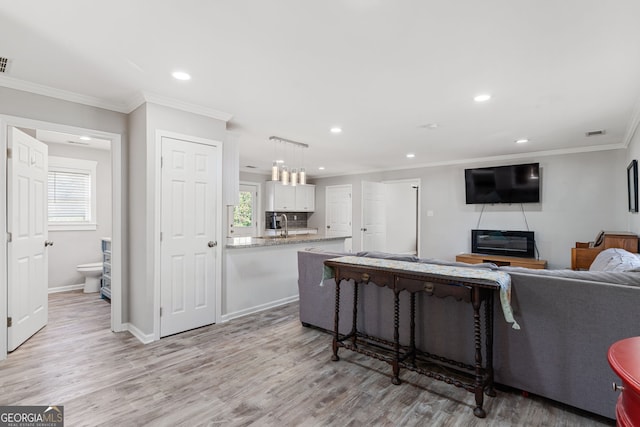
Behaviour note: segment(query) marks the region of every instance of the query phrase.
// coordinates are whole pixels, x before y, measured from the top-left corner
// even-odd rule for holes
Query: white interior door
[[[216,269],[218,253],[216,232],[217,214],[217,160],[220,155],[218,147],[162,137],[161,242],[161,304],[160,335],[165,336],[214,323],[216,318],[215,294],[217,275]]]
[[[47,248],[48,244],[47,217],[47,172],[48,146],[13,127],[9,127],[8,144],[11,153],[8,158],[7,205],[7,230],[11,236],[8,245],[8,315],[10,322],[7,331],[8,351],[12,351],[47,324],[48,314],[48,265]]]
[[[362,181],[362,211],[361,246],[363,251],[386,251],[386,217],[385,194],[385,185],[381,183]]]
[[[352,236],[352,189],[351,185],[340,185],[338,186],[330,186],[326,187],[326,235],[331,237],[344,236]]]
[[[391,253],[416,255],[418,252],[418,224],[419,220],[418,211],[418,198],[419,180],[403,180],[401,181],[385,182],[386,195],[385,199],[387,224],[386,225],[386,251]]]

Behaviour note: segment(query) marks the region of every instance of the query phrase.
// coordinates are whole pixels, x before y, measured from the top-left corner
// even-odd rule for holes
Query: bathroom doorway
[[[121,171],[121,136],[117,134],[14,117],[0,116],[2,159],[0,179],[2,185],[6,188],[7,146],[7,136],[10,129],[15,127],[39,140],[44,140],[50,148],[50,156],[62,158],[73,158],[92,161],[89,157],[99,157],[96,161],[96,175],[99,191],[95,192],[95,206],[90,207],[94,220],[74,231],[65,230],[65,224],[58,224],[58,230],[49,232],[48,240],[54,245],[49,247],[49,264],[54,270],[47,269],[50,285],[48,292],[57,292],[81,288],[84,277],[76,270],[77,264],[101,261],[101,237],[112,237],[111,272],[111,316],[110,329],[115,332],[123,330],[122,316],[121,265],[121,190],[122,186]],[[10,302],[6,299],[8,288],[7,277],[0,279],[0,301],[5,300],[7,304],[0,304],[0,318],[6,319],[11,311]],[[6,358],[8,324],[0,321],[0,360]],[[82,243],[78,240],[74,241],[73,233],[100,236],[94,239],[86,239],[89,243]],[[0,252],[0,257],[5,272],[8,264],[6,248]],[[7,211],[7,202],[4,198],[2,208],[3,223],[11,213]],[[2,235],[1,242],[4,249],[8,243],[6,237]],[[92,257],[83,258],[84,262],[74,262],[73,257]],[[91,240],[96,240],[94,249]],[[96,298],[100,298],[100,294],[96,291]]]

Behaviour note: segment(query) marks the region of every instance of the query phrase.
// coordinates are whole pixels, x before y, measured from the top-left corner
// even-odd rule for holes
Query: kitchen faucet
[[[283,236],[281,231],[281,236],[286,237],[284,238],[288,237],[288,219],[286,214],[282,213],[281,216],[284,222],[284,234]]]

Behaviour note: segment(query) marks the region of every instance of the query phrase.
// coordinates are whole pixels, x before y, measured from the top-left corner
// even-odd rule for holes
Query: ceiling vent
[[[584,134],[588,137],[594,136],[603,135],[606,133],[605,130],[596,130],[594,131],[589,131]]]
[[[2,57],[0,57],[0,73],[5,73],[6,71],[8,62],[8,58]]]

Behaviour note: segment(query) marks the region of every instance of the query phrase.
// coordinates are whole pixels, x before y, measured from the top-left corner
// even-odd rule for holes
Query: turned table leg
[[[483,406],[484,394],[483,379],[482,358],[481,333],[480,311],[482,299],[481,298],[481,290],[477,287],[473,289],[472,304],[474,312],[474,330],[475,352],[475,385],[474,390],[476,405],[474,411],[474,415],[480,418],[486,418],[486,413],[482,406]]]
[[[332,344],[333,354],[331,360],[334,361],[338,361],[339,359],[338,353],[339,333],[339,319],[340,297],[340,281],[337,275],[335,280],[336,284],[335,293],[335,302],[334,325],[334,336]]]
[[[399,292],[394,290],[394,358],[392,364],[393,372],[392,383],[396,385],[400,384],[401,382],[399,378],[399,363],[400,355],[399,332]]]
[[[494,308],[494,296],[492,292],[487,292],[487,296],[485,306],[485,332],[486,342],[485,346],[486,362],[486,366],[488,377],[487,381],[486,394],[491,397],[495,397],[496,393],[494,387],[493,351]]]

